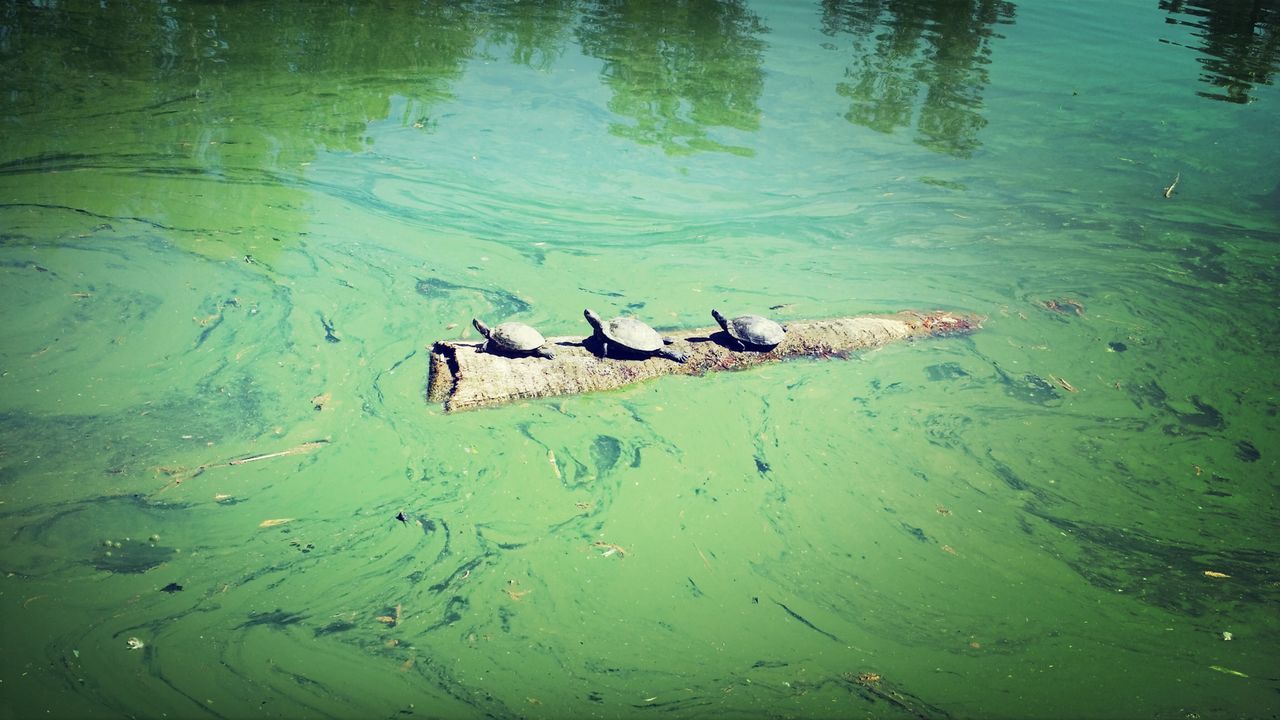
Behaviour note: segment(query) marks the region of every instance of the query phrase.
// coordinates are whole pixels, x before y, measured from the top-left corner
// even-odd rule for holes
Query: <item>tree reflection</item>
[[[987,122],[982,114],[982,95],[989,80],[986,66],[989,61],[995,25],[1013,23],[1015,4],[999,0],[822,0],[822,32],[828,36],[851,35],[857,56],[846,69],[845,81],[837,84],[836,92],[852,101],[845,117],[853,123],[886,133],[914,125],[917,142],[931,150],[965,158],[981,145],[977,135]]]
[[[491,43],[510,46],[510,59],[514,63],[545,71],[551,69],[552,63],[562,55],[576,9],[576,0],[497,0],[486,7],[486,39]]]
[[[1269,85],[1280,61],[1280,0],[1161,0],[1158,6],[1169,14],[1166,22],[1194,28],[1193,33],[1201,41],[1199,61],[1204,70],[1199,79],[1216,89],[1196,92],[1203,97],[1237,103],[1247,103],[1252,99],[1250,94],[1255,85]],[[1166,43],[1178,44],[1168,40],[1161,40]]]
[[[230,165],[278,171],[302,166],[321,149],[355,152],[368,146],[368,123],[398,113],[394,120],[429,132],[433,106],[451,97],[452,88],[478,53],[507,52],[512,62],[549,70],[576,33],[584,52],[603,61],[602,80],[613,92],[609,107],[621,117],[609,127],[614,134],[680,154],[703,150],[750,154],[752,150],[714,133],[758,130],[765,27],[743,0],[506,0],[375,4],[325,0],[240,4],[186,1],[117,0],[110,3],[70,0],[66,2],[0,2],[0,70],[8,80],[4,122],[21,125],[24,118],[53,118],[66,131],[25,134],[7,151],[28,156],[85,154],[92,147],[90,127],[107,117],[137,125],[134,140],[151,152],[158,144],[177,149],[168,167],[221,171]]]
[[[224,226],[230,216],[243,223],[292,228],[306,221],[293,179],[322,151],[356,152],[369,147],[369,123],[388,119],[394,107],[403,111],[392,120],[429,132],[432,107],[451,96],[451,86],[462,76],[485,27],[473,5],[442,3],[375,4],[336,2],[248,3],[121,1],[108,3],[74,1],[0,4],[0,73],[7,79],[0,121],[5,126],[2,151],[7,175],[31,177],[27,190],[65,199],[69,191],[48,170],[87,170],[77,182],[93,189],[81,203],[88,210],[104,214],[145,217],[162,225],[202,228]],[[202,183],[197,191],[189,182],[172,182],[175,176]],[[272,201],[262,201],[268,187]]]
[[[7,4],[1,20],[0,67],[8,78],[6,115],[11,118],[38,114],[72,122],[78,117],[152,109],[163,111],[132,118],[144,123],[152,145],[157,133],[172,129],[174,143],[228,139],[246,147],[256,135],[257,145],[278,159],[305,160],[318,148],[351,151],[364,147],[368,121],[388,117],[392,95],[426,108],[450,96],[450,86],[462,76],[484,27],[471,5],[432,3],[373,4],[329,2],[257,3],[246,5],[194,2],[135,2]]]
[[[759,125],[758,101],[765,81],[762,66],[765,43],[759,36],[768,31],[742,0],[593,0],[585,10],[577,34],[584,52],[603,61],[602,76],[613,92],[610,110],[634,122],[610,124],[611,133],[643,143],[661,146],[668,154],[685,154],[704,149],[751,156],[752,149],[720,142],[709,137],[708,128],[721,127],[753,132]]]

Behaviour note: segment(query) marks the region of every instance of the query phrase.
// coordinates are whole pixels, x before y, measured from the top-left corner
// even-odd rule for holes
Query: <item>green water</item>
[[[0,91],[0,714],[4,717],[1026,717],[1274,718],[1280,711],[1277,508],[1280,195],[1276,2],[557,2],[387,3],[28,2],[0,1]],[[801,362],[449,415],[423,398],[431,342],[470,337],[470,318],[526,320],[550,335],[585,334],[582,309],[633,314],[663,328],[706,327],[711,308],[800,319],[940,308],[988,317],[974,335],[895,345],[845,360]]]

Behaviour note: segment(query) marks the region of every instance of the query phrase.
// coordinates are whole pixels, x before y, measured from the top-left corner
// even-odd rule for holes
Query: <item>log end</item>
[[[433,344],[431,351],[426,396],[427,401],[433,403],[444,403],[447,411],[448,400],[454,392],[457,381],[458,371],[456,348],[447,342],[438,341]]]
[[[985,317],[973,315],[959,315],[942,311],[935,311],[930,313],[923,313],[908,312],[902,314],[904,320],[911,328],[914,334],[918,334],[939,337],[969,333],[981,329]]]

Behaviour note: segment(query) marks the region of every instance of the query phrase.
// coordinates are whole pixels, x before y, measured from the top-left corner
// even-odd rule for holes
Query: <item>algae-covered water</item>
[[[0,19],[0,717],[577,717],[1178,718],[1275,717],[1280,711],[1280,567],[1278,563],[1280,138],[1280,10],[1272,0],[1014,2],[499,0],[447,3],[2,1]],[[899,344],[840,360],[798,361],[449,415],[423,397],[432,342],[478,338],[469,321],[524,320],[550,335],[585,334],[584,307],[673,329],[709,326],[711,307],[793,320],[938,309],[986,317],[975,334]]]

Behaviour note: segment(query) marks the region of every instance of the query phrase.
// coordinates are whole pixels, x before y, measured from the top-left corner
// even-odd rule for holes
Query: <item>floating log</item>
[[[888,316],[866,316],[785,323],[786,339],[769,351],[731,350],[720,327],[698,329],[671,335],[675,342],[671,347],[687,353],[687,361],[681,364],[665,358],[626,359],[600,358],[593,351],[598,350],[588,337],[558,337],[548,339],[556,358],[512,357],[479,352],[480,342],[437,341],[431,349],[427,401],[443,403],[446,413],[498,405],[520,400],[610,390],[663,375],[702,375],[712,371],[737,370],[786,359],[805,357],[838,357],[905,339],[967,333],[980,328],[979,317],[940,312],[926,313],[905,312]]]

